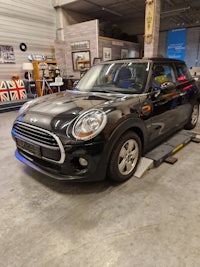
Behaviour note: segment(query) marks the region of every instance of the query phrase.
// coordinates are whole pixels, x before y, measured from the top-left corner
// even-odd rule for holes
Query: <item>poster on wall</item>
[[[146,4],[145,17],[145,41],[148,45],[149,44],[152,42],[153,26],[154,16],[154,11],[155,5],[154,1],[150,0],[146,0]]]
[[[184,28],[180,29],[176,29],[170,30],[168,31],[167,40],[166,57],[168,58],[172,58],[177,59],[184,60],[185,49],[186,37],[186,29]]]
[[[112,58],[112,49],[108,47],[103,47],[103,61],[111,60]]]
[[[128,58],[128,49],[121,49],[121,59]]]
[[[0,45],[0,63],[4,64],[5,63],[15,63],[15,59],[13,46],[5,45]]]
[[[80,41],[78,42],[74,42],[70,43],[71,49],[72,50],[88,49],[90,48],[90,42],[88,41]]]

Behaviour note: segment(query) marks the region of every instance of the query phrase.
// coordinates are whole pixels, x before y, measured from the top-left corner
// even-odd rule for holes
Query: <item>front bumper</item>
[[[67,148],[65,148],[66,154],[65,161],[61,164],[54,163],[52,162],[48,162],[39,158],[29,154],[19,148],[16,149],[15,154],[16,158],[22,162],[26,165],[45,175],[54,179],[61,180],[66,180],[71,181],[75,180],[84,181],[97,181],[105,179],[106,173],[106,161],[101,160],[105,158],[103,155],[103,143],[97,144],[90,144],[92,145],[78,147],[70,146]],[[79,161],[80,158],[84,158],[88,162],[88,166],[82,166]]]
[[[88,142],[72,142],[64,136],[60,136],[48,130],[22,122],[16,121],[13,127],[12,132],[13,139],[16,143],[17,149],[15,154],[18,159],[27,165],[38,171],[55,179],[64,180],[77,180],[88,181],[101,180],[105,178],[107,161],[106,160],[106,154],[104,151],[105,144],[103,140],[91,140]]]

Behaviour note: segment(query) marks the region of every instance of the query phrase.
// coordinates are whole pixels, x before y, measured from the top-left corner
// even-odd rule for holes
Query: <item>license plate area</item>
[[[17,147],[22,150],[28,153],[37,157],[41,158],[41,150],[39,145],[34,144],[30,143],[18,138],[16,138]]]

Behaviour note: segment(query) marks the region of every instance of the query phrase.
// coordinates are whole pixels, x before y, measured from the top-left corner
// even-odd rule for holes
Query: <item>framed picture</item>
[[[111,60],[112,58],[112,49],[107,47],[103,47],[103,61]]]
[[[73,68],[74,71],[79,71],[85,69],[89,69],[91,65],[90,52],[91,51],[78,51],[76,52],[72,52],[72,56]]]
[[[121,49],[121,59],[128,58],[128,49]]]
[[[90,47],[90,42],[86,40],[87,41],[82,41],[70,43],[71,49],[74,50],[78,50],[89,49]]]
[[[15,58],[13,46],[5,45],[0,45],[0,63],[15,63]]]

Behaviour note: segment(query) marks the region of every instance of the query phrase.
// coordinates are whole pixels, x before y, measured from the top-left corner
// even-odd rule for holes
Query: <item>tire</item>
[[[114,181],[123,182],[127,180],[132,177],[135,171],[141,156],[141,141],[137,134],[134,132],[129,131],[119,138],[119,139],[116,143],[114,148],[111,154],[109,165],[108,174],[109,178]]]
[[[188,123],[185,125],[185,129],[189,130],[193,129],[196,125],[198,121],[199,115],[199,104],[197,103],[195,103],[192,108],[192,110]]]

